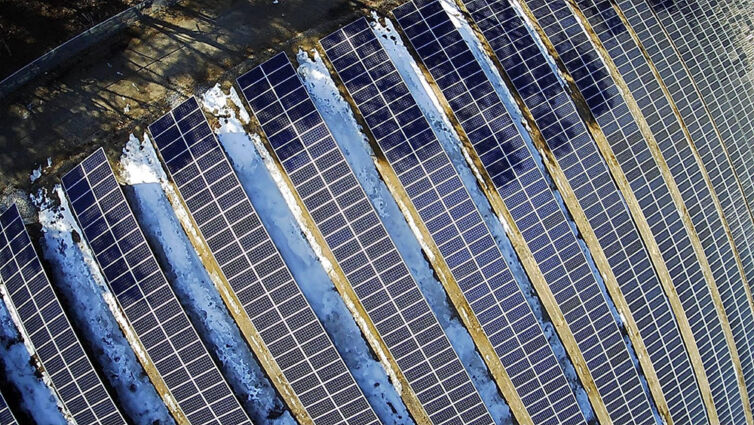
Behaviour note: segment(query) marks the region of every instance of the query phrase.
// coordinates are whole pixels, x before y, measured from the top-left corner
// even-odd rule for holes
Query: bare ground
[[[314,48],[318,39],[371,10],[385,14],[402,0],[279,0],[278,5],[271,0],[185,0],[170,8],[152,14],[77,58],[74,62],[30,83],[0,103],[0,199],[17,190],[29,191],[56,183],[58,176],[99,146],[104,146],[110,155],[116,155],[127,140],[129,133],[140,134],[150,123],[186,97],[202,92],[218,82],[227,86],[239,75],[278,51],[285,50],[293,56],[299,47]],[[28,176],[38,166],[46,163],[50,156],[54,165],[43,178],[32,184]]]

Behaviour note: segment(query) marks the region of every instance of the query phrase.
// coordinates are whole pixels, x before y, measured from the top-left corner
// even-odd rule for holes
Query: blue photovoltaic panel
[[[613,59],[647,120],[663,155],[678,186],[708,260],[733,332],[734,341],[741,361],[745,381],[748,387],[754,389],[754,359],[751,345],[754,337],[754,313],[750,307],[743,279],[734,256],[732,242],[728,237],[708,186],[691,148],[666,96],[637,44],[633,40],[609,0],[576,0],[597,35]]]
[[[17,422],[14,416],[10,410],[5,400],[0,393],[0,425],[17,425]]]
[[[378,424],[378,420],[302,293],[246,195],[196,101],[192,97],[149,127],[170,173],[218,264],[285,377],[316,424]]]
[[[688,77],[678,80],[683,92],[690,96],[696,96],[705,102],[711,115],[710,119],[715,122],[730,156],[745,196],[750,202],[754,201],[754,155],[750,149],[753,132],[749,114],[740,115],[745,108],[739,92],[744,90],[742,81],[736,73],[727,74],[728,68],[720,65],[722,58],[716,50],[720,46],[711,46],[705,35],[705,28],[701,26],[686,2],[675,2],[671,4],[660,1],[632,0],[629,3],[641,11],[641,16],[657,24],[650,27],[655,35],[659,36],[663,26],[669,35],[665,43],[661,42],[663,53],[669,50],[678,51],[678,60],[672,68],[684,71],[681,61],[688,67]],[[628,14],[631,9],[623,0],[620,7]],[[707,30],[713,34],[715,30]]]
[[[163,274],[118,184],[101,147],[62,178],[66,192],[85,238],[92,250],[103,274],[136,334],[168,389],[191,424],[227,425],[232,424],[252,425],[248,418],[204,346]]]
[[[636,122],[620,92],[588,38],[563,0],[528,0],[527,3],[574,80],[606,138],[634,193],[656,239],[694,334],[711,388],[718,415],[723,423],[738,423],[743,417],[743,409],[730,350],[727,345],[719,315],[687,232],[661,173]],[[508,0],[495,0],[490,3],[500,4]]]
[[[454,61],[445,61],[442,74],[436,74],[435,78],[481,157],[486,168],[492,177],[542,271],[583,354],[611,416],[616,423],[654,424],[652,411],[619,329],[594,276],[563,213],[501,101],[467,47]],[[377,77],[382,70],[365,67],[359,62],[350,66],[337,64],[356,47],[362,58],[368,56],[369,43],[376,40],[366,21],[362,19],[348,26],[323,41],[324,47],[345,83],[355,93],[370,80],[365,71]],[[389,85],[389,76],[379,81]],[[465,46],[455,46],[463,51]]]
[[[754,234],[754,224],[750,217],[744,195],[747,191],[747,166],[754,163],[749,149],[745,146],[739,146],[740,131],[737,136],[730,133],[734,124],[726,121],[736,118],[727,108],[724,113],[718,104],[710,105],[713,111],[719,111],[714,116],[714,121],[723,121],[718,127],[720,134],[719,138],[713,127],[713,117],[707,114],[700,94],[691,83],[692,77],[681,64],[682,60],[663,31],[658,20],[644,0],[621,0],[619,4],[627,19],[651,57],[662,79],[678,107],[690,132],[719,199],[743,263],[746,277],[749,282],[754,282],[754,253],[748,235]],[[739,176],[743,191],[736,184]],[[730,157],[726,156],[725,148],[730,152]]]
[[[507,74],[512,77],[512,84],[530,110],[546,144],[555,157],[598,239],[637,325],[650,357],[675,425],[704,423],[706,414],[691,362],[683,346],[683,341],[669,303],[638,232],[605,163],[570,97],[551,69],[546,59],[510,4],[500,5],[497,16],[507,18],[502,22],[492,13],[486,0],[467,1],[467,8],[483,33],[490,37],[488,41]],[[414,2],[423,5],[418,10],[409,3],[399,9],[398,20],[419,54],[428,64],[435,63],[434,71],[455,54],[457,46],[465,43],[437,0]]]
[[[459,176],[405,84],[398,78],[390,88],[377,83],[383,79],[400,77],[398,72],[373,35],[369,41],[375,52],[360,57],[354,48],[333,63],[339,72],[358,62],[365,66],[360,85],[351,80],[345,84],[369,127],[439,249],[509,376],[532,419],[538,424],[577,424],[586,422],[552,350],[510,269]]]
[[[126,423],[93,367],[59,302],[47,277],[15,204],[0,216],[0,280],[5,285],[12,304],[10,308],[16,311],[35,351],[50,377],[54,388],[65,406],[79,425],[92,424],[114,425]]]
[[[280,54],[238,79],[239,85],[261,124],[276,154],[366,311],[433,424],[490,424],[494,423],[459,359],[376,213],[325,124],[307,94],[285,54]]]
[[[731,230],[732,237],[739,254],[747,281],[754,282],[754,256],[748,235],[754,235],[754,226],[741,190],[736,182],[736,175],[731,164],[727,159],[721,140],[717,135],[712,125],[710,116],[706,112],[700,96],[690,83],[690,76],[681,65],[679,57],[646,3],[634,4],[635,0],[625,0],[620,2],[620,7],[653,61],[662,80],[676,104],[690,133],[711,181]],[[732,291],[742,302],[741,307],[747,306],[747,295],[742,286]],[[750,336],[754,333],[754,324],[738,328]],[[741,309],[744,318],[751,315],[749,307]],[[746,386],[752,391],[752,387],[748,381]],[[733,155],[739,155],[737,148]]]

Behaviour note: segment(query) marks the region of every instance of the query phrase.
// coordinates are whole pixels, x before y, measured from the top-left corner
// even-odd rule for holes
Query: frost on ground
[[[44,382],[33,364],[29,353],[17,329],[5,304],[0,301],[0,357],[2,365],[0,372],[2,376],[2,382],[10,383],[21,396],[21,405],[23,413],[40,425],[65,425],[66,421],[58,407],[57,400],[48,386]],[[13,395],[5,391],[5,396]]]
[[[297,219],[298,208],[292,205],[292,195],[287,190],[264,148],[260,145],[258,136],[250,137],[243,128],[235,113],[222,98],[233,95],[226,95],[218,88],[213,88],[204,95],[207,109],[214,110],[222,126],[217,132],[221,143],[259,216],[307,299],[365,395],[383,423],[387,425],[414,424],[406,409],[381,365],[373,356],[357,325],[305,236]]]
[[[498,425],[512,423],[509,407],[502,398],[470,336],[451,305],[443,288],[436,278],[426,259],[419,243],[392,195],[381,179],[373,161],[371,149],[353,115],[349,105],[341,96],[321,58],[315,53],[312,59],[303,51],[298,53],[299,72],[315,104],[324,118],[351,167],[375,208],[436,316]]]
[[[249,346],[241,334],[189,239],[183,229],[176,213],[166,194],[174,191],[147,136],[141,141],[132,135],[124,150],[120,162],[119,173],[126,185],[125,192],[136,217],[181,303],[186,310],[202,339],[218,361],[222,372],[244,404],[246,411],[250,412],[254,423],[262,425],[294,425],[295,421],[258,364]],[[178,214],[186,216],[186,209],[180,208]]]
[[[93,363],[102,372],[106,382],[114,391],[117,403],[135,425],[172,424],[172,419],[130,347],[108,305],[107,298],[112,305],[114,301],[98,268],[91,251],[81,240],[82,233],[72,214],[62,189],[58,184],[51,195],[44,191],[33,198],[38,210],[42,233],[42,255],[49,264],[52,272],[51,278],[67,313],[87,350],[93,354]]]

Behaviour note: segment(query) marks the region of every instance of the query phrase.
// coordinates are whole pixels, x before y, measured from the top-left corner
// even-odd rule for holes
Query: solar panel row
[[[52,288],[30,239],[16,205],[13,206],[0,215],[0,279],[7,289],[11,303],[8,307],[18,313],[22,326],[42,364],[51,377],[52,384],[61,401],[79,425],[92,424],[126,424],[85,352]]]
[[[475,388],[379,218],[285,55],[281,54],[238,79],[244,95],[258,119],[277,157],[338,263],[432,423],[463,424],[493,424],[492,420]]]
[[[2,394],[0,394],[0,425],[17,425],[17,422],[14,416],[10,410]]]
[[[752,167],[754,155],[750,150],[749,142],[754,136],[754,129],[746,114],[747,106],[742,97],[743,85],[742,78],[735,72],[728,73],[729,64],[718,49],[728,49],[717,40],[718,27],[711,27],[700,4],[683,1],[668,3],[654,0],[648,2],[662,26],[668,33],[673,47],[677,49],[699,91],[719,129],[729,150],[749,205],[754,201],[754,171]]]
[[[754,234],[754,224],[741,188],[737,183],[737,176],[730,162],[722,139],[718,135],[711,116],[707,114],[704,104],[699,94],[691,83],[691,77],[682,64],[682,60],[673,48],[671,42],[647,4],[636,0],[624,0],[619,3],[621,9],[643,43],[659,72],[661,78],[677,105],[691,134],[694,145],[698,151],[705,169],[708,173],[714,190],[718,197],[725,216],[730,226],[732,237],[741,259],[747,282],[754,282],[754,253],[747,235]],[[749,302],[748,286],[742,284],[743,295]],[[738,148],[733,155],[739,155]],[[751,329],[746,333],[751,335]],[[746,385],[751,391],[751,385]]]
[[[525,142],[516,129],[509,114],[468,47],[462,43],[453,44],[449,54],[431,55],[439,49],[437,43],[418,50],[463,128],[515,221],[549,286],[587,364],[610,418],[617,423],[655,423],[650,406],[619,330],[609,310],[607,303],[567,221]],[[447,33],[454,26],[448,21],[437,30],[439,34]],[[440,42],[442,51],[449,47]]]
[[[196,101],[192,97],[150,126],[150,130],[169,171],[221,270],[251,321],[310,417],[317,424],[375,424],[379,422],[305,298],[247,197]]]
[[[653,269],[653,263],[646,249],[608,169],[568,93],[551,71],[550,66],[511,4],[499,4],[494,14],[490,3],[485,0],[468,0],[466,7],[486,38],[525,105],[529,108],[547,146],[556,159],[607,256],[608,261],[637,325],[655,370],[673,423],[703,423],[706,414],[691,362],[683,346],[683,341],[670,304],[663,291],[663,287]],[[450,49],[461,37],[442,35],[442,43],[423,47],[429,51],[442,45]],[[409,34],[411,39],[423,36]]]
[[[528,421],[539,424],[578,423],[585,422],[556,358],[533,313],[494,240],[455,169],[385,51],[373,36],[367,34],[375,51],[367,56],[357,55],[356,49],[334,61],[335,70],[347,72],[350,66],[365,66],[361,73],[353,72],[353,78],[345,83],[380,148],[397,175],[409,198],[446,262],[457,284],[497,354],[496,362],[502,363],[527,411]],[[411,2],[394,11],[400,22],[416,8]]]
[[[534,22],[540,22],[541,34],[557,52],[565,68],[572,75],[576,87],[584,97],[632,189],[651,228],[679,295],[699,348],[706,375],[709,381],[718,416],[723,423],[735,423],[743,417],[743,408],[736,380],[736,373],[723,326],[710,291],[690,239],[662,176],[632,115],[618,88],[574,16],[562,0],[545,1],[531,0],[526,2]]]
[[[684,135],[683,125],[673,113],[675,105],[670,103],[646,59],[609,1],[576,0],[595,33],[613,60],[648,122],[661,152],[664,157],[677,185],[699,239],[702,244],[731,326],[745,381],[754,384],[754,359],[751,345],[754,331],[754,313],[750,307],[744,281],[743,270],[739,269],[733,244],[725,230],[726,226],[716,208],[715,199],[690,146],[691,140]],[[742,409],[741,414],[745,414],[748,396],[745,387],[741,386]]]
[[[189,320],[161,270],[115,178],[103,150],[100,148],[65,175],[62,180],[76,218],[104,276],[151,361],[173,398],[167,402],[172,412],[180,411],[190,424],[252,424],[233,394]],[[172,405],[173,399],[178,405]]]

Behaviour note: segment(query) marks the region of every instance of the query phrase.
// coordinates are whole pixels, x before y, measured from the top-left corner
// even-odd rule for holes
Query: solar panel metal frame
[[[177,421],[187,421],[193,424],[235,424],[252,425],[250,420],[217,367],[166,279],[137,222],[114,175],[103,149],[100,148],[63,176],[62,181],[73,212],[102,273],[126,318],[146,352],[138,355],[149,358],[169,393],[169,409]]]
[[[26,229],[17,207],[14,203],[10,208],[0,215],[0,280],[6,288],[11,305],[7,306],[18,315],[25,335],[51,379],[52,386],[63,404],[79,425],[92,424],[127,424],[86,353],[52,287]]]
[[[644,419],[646,423],[654,422],[648,400],[640,383],[638,375],[630,362],[628,351],[602,294],[573,233],[539,169],[533,161],[524,142],[490,84],[483,75],[479,75],[475,89],[488,88],[486,92],[477,91],[473,97],[468,95],[465,87],[457,86],[456,96],[451,97],[451,108],[457,111],[452,101],[457,100],[465,93],[464,106],[474,104],[486,96],[487,105],[500,105],[492,111],[499,114],[493,128],[502,129],[498,134],[505,134],[510,145],[516,144],[518,171],[527,166],[528,175],[516,176],[513,170],[505,170],[501,173],[494,173],[496,177],[509,178],[513,181],[528,181],[526,187],[532,189],[542,212],[546,211],[550,232],[557,231],[557,239],[570,242],[561,252],[567,256],[568,264],[562,263],[559,275],[567,279],[578,273],[580,282],[590,291],[589,304],[600,310],[600,332],[596,332],[597,326],[584,314],[580,315],[577,310],[582,309],[577,292],[566,283],[561,291],[553,291],[561,305],[568,297],[567,323],[575,324],[574,313],[584,322],[576,337],[581,342],[589,341],[582,351],[588,359],[587,363],[592,374],[597,370],[597,363],[602,364],[608,357],[607,352],[593,353],[601,349],[599,340],[609,341],[610,351],[623,366],[620,372],[625,379],[623,388],[633,392],[624,401],[624,406],[630,401],[644,407]],[[550,240],[549,233],[545,231],[541,220],[532,209],[530,215],[523,217],[524,207],[519,201],[531,205],[522,189],[510,191],[511,196],[519,195],[517,203],[507,203],[509,210],[516,218],[524,238],[543,249],[533,249],[535,257],[541,265],[546,261],[560,262],[558,255]],[[616,375],[604,382],[600,377],[594,380],[611,384],[609,393],[621,390]],[[325,46],[332,63],[342,55],[336,51],[342,49],[330,43],[330,47]],[[485,118],[480,118],[475,131],[483,128],[490,132]],[[468,62],[463,66],[479,66],[473,57],[466,56]],[[351,80],[347,75],[358,75],[341,72],[341,76],[346,84]],[[359,21],[363,32],[368,32],[369,28],[365,21]],[[604,367],[606,373],[613,374],[615,369]],[[357,32],[349,38],[365,37]],[[443,80],[435,79],[439,86],[443,89]],[[461,125],[468,130],[467,122],[462,120]],[[503,195],[503,198],[509,202],[513,199]],[[479,133],[470,135],[474,141]],[[625,407],[626,415],[629,408]]]
[[[150,131],[176,185],[222,273],[240,299],[241,306],[266,345],[309,416],[306,420],[318,424],[375,424],[379,421],[310,306],[254,209],[195,99],[190,98],[150,126]],[[190,154],[182,163],[181,155]],[[227,243],[218,245],[217,239]]]
[[[752,140],[754,132],[752,124],[738,114],[745,109],[744,104],[738,93],[742,88],[740,78],[734,73],[729,74],[721,67],[722,59],[714,52],[699,47],[705,46],[714,49],[705,38],[704,31],[694,30],[688,21],[696,22],[695,13],[691,11],[688,4],[684,2],[675,2],[677,9],[672,15],[658,3],[642,1],[642,5],[648,5],[651,12],[667,35],[671,48],[677,52],[681,60],[681,65],[692,78],[687,82],[692,86],[685,91],[696,91],[703,100],[713,122],[723,138],[725,147],[729,150],[729,158],[733,163],[751,213],[751,208],[754,196],[754,156],[745,140]],[[698,42],[692,49],[689,44],[690,39]]]
[[[15,417],[11,411],[5,399],[1,393],[0,396],[0,425],[19,425]]]
[[[496,11],[507,18],[502,22],[492,13],[486,0],[466,1],[471,17],[480,28],[498,59],[505,74],[516,77],[509,79],[515,93],[529,110],[545,145],[543,150],[551,152],[562,172],[604,251],[617,284],[626,300],[630,315],[636,319],[636,329],[643,340],[659,381],[662,400],[656,402],[666,404],[672,423],[683,424],[682,418],[691,423],[703,421],[706,414],[691,361],[685,350],[678,350],[684,343],[671,306],[663,291],[662,283],[653,268],[654,260],[643,244],[628,208],[611,177],[610,172],[569,94],[559,82],[546,59],[510,4],[497,5]],[[428,44],[421,46],[414,45],[415,50],[432,51],[432,41],[442,38],[440,45],[450,48],[455,43],[464,41],[455,29],[433,37],[424,36],[429,29],[426,25],[403,30],[410,39],[420,39]],[[435,19],[435,26],[445,23],[446,19]]]
[[[385,134],[374,139],[406,192],[407,197],[443,258],[457,288],[475,316],[494,352],[492,361],[503,366],[518,394],[514,394],[526,408],[520,421],[541,424],[586,422],[546,338],[500,250],[455,169],[404,83],[400,81],[388,89],[380,90],[370,76],[370,83],[359,92],[374,95],[368,99],[355,94],[353,99],[373,134]],[[375,68],[383,68],[385,77],[398,73],[383,48],[376,48],[376,53],[365,58]],[[373,129],[389,125],[396,130],[391,135]],[[391,103],[398,103],[400,107],[392,110]],[[541,356],[533,361],[534,355]]]
[[[745,413],[748,409],[748,398],[746,387],[754,388],[754,360],[752,348],[754,327],[754,314],[749,303],[743,267],[732,239],[728,237],[728,226],[722,212],[717,209],[719,202],[709,186],[706,171],[698,162],[691,145],[693,141],[687,136],[685,124],[675,113],[677,107],[666,95],[650,64],[609,1],[601,0],[575,0],[597,36],[617,65],[649,123],[660,149],[676,182],[708,261],[732,330],[746,385],[741,388],[742,404]]]
[[[627,20],[650,54],[663,82],[675,101],[692,135],[697,150],[707,172],[724,214],[730,227],[731,236],[740,256],[741,263],[747,282],[743,288],[747,302],[751,305],[750,283],[754,280],[754,252],[746,235],[754,234],[754,222],[737,175],[727,151],[722,134],[707,111],[705,104],[691,81],[691,77],[669,39],[647,3],[633,0],[623,0],[617,3]],[[734,155],[740,155],[737,149]]]
[[[543,20],[544,26],[536,24],[541,37],[558,54],[564,69],[574,77],[575,88],[582,94],[606,137],[609,144],[639,200],[639,204],[648,220],[677,289],[695,335],[710,384],[723,408],[727,408],[727,392],[720,393],[723,379],[720,368],[725,367],[727,377],[735,376],[733,361],[727,344],[713,344],[712,340],[723,341],[727,340],[726,331],[712,294],[712,288],[708,287],[700,264],[701,258],[694,256],[694,248],[688,233],[682,231],[684,224],[678,211],[673,206],[672,198],[657,166],[652,164],[649,151],[638,157],[631,149],[647,146],[635,121],[631,119],[629,108],[597,53],[590,49],[590,41],[564,1],[558,0],[546,3],[538,0],[526,1],[526,14],[534,23]],[[722,421],[727,420],[724,413],[717,409]]]
[[[266,133],[275,153],[347,278],[430,419],[434,423],[456,423],[493,424],[492,419],[464,368],[366,195],[285,55],[280,54],[239,79],[239,84]],[[282,98],[301,104],[303,117],[293,125],[289,112],[282,107]],[[249,88],[245,81],[258,80],[257,87]],[[273,105],[267,110],[258,107],[266,103]]]

